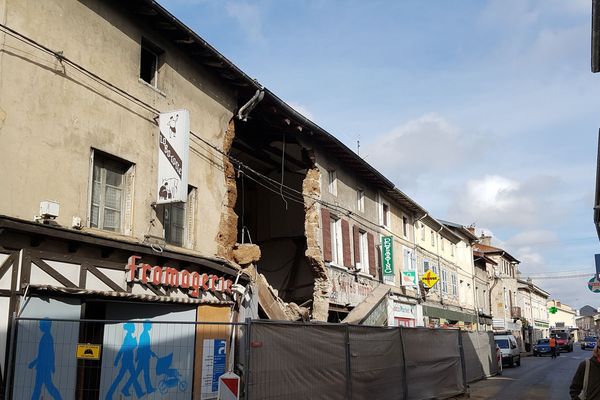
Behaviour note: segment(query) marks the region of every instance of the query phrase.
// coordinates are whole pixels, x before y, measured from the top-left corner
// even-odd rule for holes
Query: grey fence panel
[[[251,327],[250,356],[248,368],[247,396],[248,400],[271,399],[315,399],[340,400],[347,399],[347,388],[346,327],[339,325],[329,325],[260,323],[254,322]]]
[[[423,328],[412,328],[403,330],[404,345],[407,375],[408,399],[425,399],[450,397],[465,392],[466,388],[464,384],[459,343],[459,331],[451,330],[438,330]]]
[[[352,383],[352,399],[368,399],[372,400],[383,399],[404,399],[404,387],[405,381],[402,342],[399,329],[391,329],[356,326],[349,326],[350,346],[350,363]]]
[[[467,378],[467,382],[473,382],[498,373],[498,366],[496,358],[495,344],[492,332],[462,332],[463,338],[463,343],[465,354],[465,358]]]

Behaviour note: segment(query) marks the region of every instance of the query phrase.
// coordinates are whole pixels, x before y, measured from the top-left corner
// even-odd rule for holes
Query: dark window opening
[[[159,72],[162,50],[145,40],[142,40],[140,66],[140,79],[157,88],[158,72]]]

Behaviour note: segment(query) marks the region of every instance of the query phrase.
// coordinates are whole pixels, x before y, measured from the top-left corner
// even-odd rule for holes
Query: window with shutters
[[[194,219],[196,192],[196,188],[188,185],[188,197],[186,203],[180,202],[172,203],[164,205],[163,224],[165,242],[172,244],[179,246],[193,247],[193,235],[194,227],[193,225]]]
[[[435,234],[432,230],[430,231],[431,235],[431,246],[435,246]]]
[[[95,150],[93,150],[91,160],[90,210],[89,217],[89,227],[120,233],[130,233],[132,196],[133,186],[133,164]]]
[[[426,233],[425,226],[422,224],[420,224],[421,236],[421,241],[425,241],[426,239]]]
[[[367,233],[363,231],[359,231],[359,241],[360,257],[360,261],[361,271],[365,273],[369,273],[369,269],[368,240]]]
[[[441,273],[441,287],[442,293],[447,294],[448,294],[448,275],[446,270],[442,268]]]
[[[331,263],[337,265],[342,266],[343,262],[343,250],[342,235],[341,220],[333,215],[330,218],[331,245],[332,259]]]
[[[458,296],[458,295],[457,276],[455,272],[452,272],[451,275],[451,294],[456,297]]]

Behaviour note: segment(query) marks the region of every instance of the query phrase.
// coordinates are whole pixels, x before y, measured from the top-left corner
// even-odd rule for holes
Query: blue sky
[[[160,3],[251,76],[355,150],[360,139],[361,155],[438,218],[474,225],[493,234],[496,242],[522,261],[520,268],[524,275],[564,271],[594,274],[593,254],[599,251],[592,216],[598,129],[600,125],[600,75],[590,73],[590,2],[586,0],[395,1],[277,0],[160,0]],[[585,278],[534,281],[565,303],[578,307],[587,304],[600,307],[600,295],[588,292]]]

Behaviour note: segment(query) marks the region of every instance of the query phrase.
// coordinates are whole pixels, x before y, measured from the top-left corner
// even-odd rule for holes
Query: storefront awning
[[[443,309],[435,307],[423,305],[423,314],[426,316],[436,318],[443,318],[447,320],[460,321],[475,323],[477,321],[475,315],[448,309]]]
[[[109,298],[121,300],[126,300],[150,302],[168,303],[191,304],[234,305],[231,300],[210,300],[181,297],[175,297],[161,296],[146,294],[136,294],[125,292],[102,291],[52,286],[53,285],[30,285],[29,289],[32,293],[47,294],[58,294],[72,296],[80,296],[102,298],[106,299]]]

